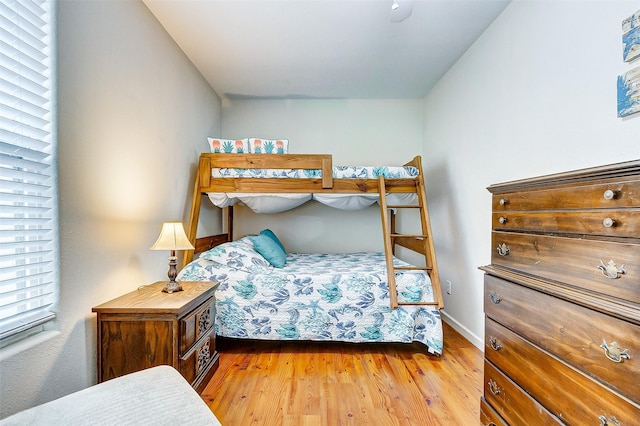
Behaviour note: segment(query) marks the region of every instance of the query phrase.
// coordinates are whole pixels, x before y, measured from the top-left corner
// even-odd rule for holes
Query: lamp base
[[[183,291],[182,286],[175,280],[177,276],[177,258],[175,255],[175,251],[172,251],[169,260],[169,268],[168,275],[169,281],[162,291],[170,294],[176,292]]]
[[[183,291],[183,290],[182,286],[177,282],[175,281],[171,281],[167,283],[167,285],[161,291],[169,294],[176,292]]]

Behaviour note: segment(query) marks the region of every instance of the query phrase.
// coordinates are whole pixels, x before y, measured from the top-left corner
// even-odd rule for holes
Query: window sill
[[[0,362],[10,358],[21,353],[29,350],[61,334],[58,330],[45,330],[14,342],[7,342],[4,347],[0,348]]]

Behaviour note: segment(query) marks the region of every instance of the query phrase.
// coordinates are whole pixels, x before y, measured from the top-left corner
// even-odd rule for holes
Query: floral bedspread
[[[216,331],[219,336],[271,340],[324,340],[358,342],[420,342],[427,346],[429,352],[441,354],[443,346],[442,326],[440,312],[432,306],[402,306],[394,310],[390,309],[388,287],[384,253],[365,252],[342,254],[288,254],[284,268],[274,268],[253,248],[251,242],[246,238],[219,246],[203,254],[179,273],[178,281],[218,281],[220,284],[216,292]],[[429,276],[421,271],[404,271],[396,273],[399,301],[433,301],[434,297]],[[408,265],[395,258],[396,265]]]
[[[384,166],[380,167],[366,166],[333,166],[333,178],[372,179],[376,179],[380,176],[387,178],[409,178],[418,176],[418,169],[411,166]],[[242,178],[319,178],[323,175],[320,169],[252,169],[230,168],[213,168],[211,177]]]

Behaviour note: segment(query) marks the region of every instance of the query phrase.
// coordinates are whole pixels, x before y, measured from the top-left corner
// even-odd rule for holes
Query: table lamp
[[[182,287],[175,279],[177,275],[177,261],[176,250],[193,250],[194,247],[186,236],[182,222],[165,222],[162,226],[161,232],[157,240],[149,250],[170,250],[169,263],[169,269],[168,273],[169,281],[162,291],[170,294],[174,292],[183,291]]]

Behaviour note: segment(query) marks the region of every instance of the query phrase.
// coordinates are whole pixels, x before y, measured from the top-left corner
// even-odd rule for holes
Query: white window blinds
[[[1,0],[0,5],[0,340],[41,324],[55,317],[50,308],[56,299],[57,283],[57,202],[55,144],[55,124],[53,106],[52,61],[53,51],[53,0]]]

